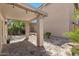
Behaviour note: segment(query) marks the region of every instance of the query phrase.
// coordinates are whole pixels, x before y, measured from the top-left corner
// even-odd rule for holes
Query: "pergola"
[[[7,20],[10,19],[16,19],[14,20],[18,19],[16,20],[21,20],[25,22],[25,33],[27,40],[29,37],[29,25],[31,20],[33,19],[37,19],[38,20],[37,23],[37,28],[38,26],[37,33],[37,45],[38,47],[42,47],[43,45],[43,19],[42,18],[48,15],[43,12],[37,9],[32,8],[25,4],[17,3],[6,3],[8,4],[4,3],[2,4],[0,4],[0,51],[1,53],[2,44],[6,44],[6,41],[8,37],[7,34],[8,36],[8,32],[7,28],[8,30],[7,25]]]

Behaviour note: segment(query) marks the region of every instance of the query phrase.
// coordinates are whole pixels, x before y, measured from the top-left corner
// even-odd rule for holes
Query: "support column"
[[[44,41],[43,35],[44,37],[43,30],[43,21],[44,20],[41,19],[37,20],[37,46],[39,47],[43,47],[43,39]]]
[[[26,39],[29,39],[29,31],[30,33],[29,26],[29,22],[25,22],[25,31]]]
[[[2,38],[3,40],[2,33],[2,20],[0,18],[0,53],[2,49]]]
[[[3,22],[3,44],[6,44],[7,43],[8,35],[8,27],[6,18]]]
[[[3,21],[4,19],[1,13],[0,14],[0,54],[2,50],[2,45],[3,41],[2,43],[3,39]]]

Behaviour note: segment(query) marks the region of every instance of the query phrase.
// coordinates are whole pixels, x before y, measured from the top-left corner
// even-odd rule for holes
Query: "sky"
[[[39,8],[43,3],[30,3],[31,6],[35,8]]]
[[[35,8],[39,8],[43,3],[30,3],[31,6]],[[32,23],[37,23],[37,20],[33,20]]]

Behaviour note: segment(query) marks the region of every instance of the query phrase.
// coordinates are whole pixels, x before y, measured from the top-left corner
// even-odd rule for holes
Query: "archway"
[[[1,27],[2,31],[0,39],[0,49],[1,49],[3,48],[1,48],[2,44],[6,44],[6,41],[8,38],[7,34],[8,36],[8,30],[7,32],[8,28],[7,26],[9,26],[7,24],[7,20],[10,19],[23,19],[23,20],[25,24],[25,35],[27,40],[29,37],[29,24],[30,20],[40,18],[38,17],[42,17],[47,16],[47,14],[42,12],[39,10],[34,9],[28,6],[26,6],[20,3],[12,4],[7,4],[3,3],[5,4],[0,4],[0,18],[2,21],[2,26],[1,24],[2,28]],[[37,33],[38,31],[37,36],[37,45],[39,46],[43,46],[42,42],[43,44],[42,39],[43,41],[43,26],[42,22],[44,22],[42,20],[38,19],[38,27],[37,31],[38,29]],[[15,5],[15,7],[14,9],[12,5]],[[2,38],[1,39],[1,37],[2,37]],[[0,50],[0,51],[1,51],[2,50]]]

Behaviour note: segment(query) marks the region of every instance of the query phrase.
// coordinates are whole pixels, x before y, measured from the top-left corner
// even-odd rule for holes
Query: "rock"
[[[72,46],[70,44],[69,46],[69,42],[68,40],[67,42],[65,38],[61,38],[57,37],[59,38],[53,37],[53,39],[48,39],[46,40],[45,38],[44,44],[44,48],[39,48],[41,49],[37,48],[37,43],[36,45],[37,41],[36,43],[37,39],[36,35],[32,35],[28,38],[30,39],[27,41],[24,40],[24,41],[11,44],[10,44],[3,46],[4,48],[3,47],[3,52],[6,52],[10,54],[8,55],[16,55],[23,56],[27,55],[32,56],[70,56],[71,54],[71,50]]]

